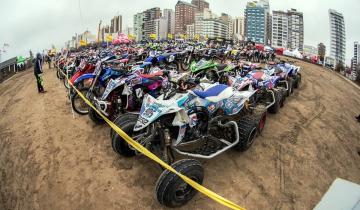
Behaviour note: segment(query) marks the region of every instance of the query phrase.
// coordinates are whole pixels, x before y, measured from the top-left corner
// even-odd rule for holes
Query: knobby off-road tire
[[[288,97],[293,93],[294,83],[294,79],[290,77],[290,79],[289,77],[287,81],[288,83],[288,88],[286,96],[288,96]]]
[[[281,97],[280,108],[284,107],[288,92],[286,89],[282,89],[280,90],[281,94]]]
[[[58,69],[57,72],[57,78],[61,80],[64,79],[64,75],[60,72],[62,70]]]
[[[89,118],[96,124],[103,124],[105,121],[94,109],[90,108],[89,113]]]
[[[255,112],[253,113],[255,116],[258,127],[257,130],[259,134],[261,134],[266,124],[267,116],[267,111],[264,106],[264,108],[259,108],[253,111]]]
[[[164,170],[158,179],[155,191],[157,199],[159,203],[168,207],[178,207],[182,206],[192,199],[196,195],[197,191],[185,182],[177,175],[167,170]],[[197,183],[202,184],[204,176],[204,170],[200,162],[196,160],[192,159],[184,159],[176,162],[171,165],[176,171],[188,177]]]
[[[300,87],[302,81],[302,77],[300,73],[298,73],[295,78],[294,84],[294,88],[296,89]]]
[[[82,104],[85,103],[81,97],[80,97],[76,91],[71,95],[71,102],[73,110],[77,113],[81,115],[85,115],[88,114],[90,109],[92,109],[86,104]],[[81,89],[77,89],[84,95],[86,95],[87,91],[88,93],[89,88],[79,88]],[[76,103],[79,99],[81,103],[81,105],[85,105],[82,107],[78,107],[78,104]]]
[[[118,154],[125,157],[132,157],[136,155],[135,151],[134,150],[130,148],[129,144],[121,137],[115,132],[113,132],[113,134],[111,138],[111,144],[114,151]],[[138,118],[138,115],[130,114],[125,114],[116,119],[114,123],[127,134],[131,137],[134,136],[135,132],[133,130]]]
[[[114,121],[115,124],[119,126],[121,124],[127,123],[129,121],[133,121],[135,119],[137,120],[139,116],[138,114],[130,113],[125,113],[127,114],[123,114],[117,117]],[[111,127],[110,129],[110,138],[112,139],[114,135],[116,132]]]
[[[70,85],[67,78],[65,77],[64,76],[63,83],[65,88],[68,89],[70,88]]]
[[[279,112],[281,104],[281,101],[283,96],[282,91],[272,90],[274,94],[275,98],[275,103],[270,107],[269,108],[269,112],[273,114],[275,114]]]
[[[239,142],[234,148],[238,151],[245,151],[249,149],[253,143],[255,139],[258,132],[258,120],[256,115],[245,115],[238,121],[239,137]]]
[[[189,64],[186,64],[187,59],[189,58],[187,57],[185,57],[181,60],[180,65],[181,70],[186,71],[187,71],[191,68],[190,67],[192,61],[191,59]]]

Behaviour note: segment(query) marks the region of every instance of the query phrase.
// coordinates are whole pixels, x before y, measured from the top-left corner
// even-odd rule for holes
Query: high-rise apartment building
[[[272,20],[272,46],[277,47],[290,48],[288,49],[303,51],[304,43],[304,34],[303,13],[299,12],[294,9],[291,9],[286,12],[282,11],[273,11]]]
[[[204,23],[203,21],[207,19],[215,19],[217,18],[215,14],[209,9],[205,8],[203,12],[196,12],[195,15],[195,23],[194,25],[195,35],[198,35],[203,36]]]
[[[360,44],[358,42],[354,42],[354,58],[353,56],[355,64],[358,65],[360,62]]]
[[[158,40],[160,40],[167,39],[168,29],[168,19],[165,17],[160,17],[160,18],[155,20],[155,33]]]
[[[195,36],[195,24],[190,24],[192,25],[187,25],[187,32],[186,33],[189,39],[193,39]]]
[[[197,7],[197,11],[199,12],[203,12],[205,8],[206,9],[209,9],[209,3],[204,0],[192,0],[191,4],[195,5]]]
[[[197,9],[198,8],[194,5],[183,1],[178,1],[175,7],[175,34],[185,34],[186,32],[186,26],[189,25],[194,24],[195,13]]]
[[[226,37],[223,38],[232,39],[233,37],[233,28],[232,17],[225,13],[222,13],[219,19],[225,23],[228,27],[227,27],[228,29]]]
[[[154,20],[160,19],[161,15],[161,11],[160,8],[156,7],[147,10],[143,12],[144,14],[144,34],[145,38],[149,38],[149,35],[152,34],[156,34],[156,21]]]
[[[262,0],[258,1],[248,2],[245,11],[245,34],[246,38],[257,43],[268,44],[270,39],[269,33],[270,34],[269,24],[272,22],[268,19],[270,18],[269,9],[269,4],[268,0]]]
[[[272,45],[273,47],[282,48],[288,48],[289,36],[289,20],[287,12],[281,11],[273,11],[272,18]]]
[[[163,17],[165,17],[168,21],[168,29],[167,33],[170,34],[174,34],[175,32],[175,12],[171,9],[164,9],[163,13]]]
[[[107,26],[102,27],[101,32],[101,41],[106,41],[106,39],[105,35],[110,33],[110,26],[106,25]]]
[[[346,49],[345,30],[345,24],[343,15],[335,10],[329,9],[330,30],[330,57],[334,58],[337,65],[340,61],[344,66],[345,64],[345,53]]]
[[[245,29],[244,24],[244,18],[242,17],[237,17],[232,20],[233,28],[233,35],[234,39],[239,40],[244,40],[244,33]]]
[[[207,19],[203,20],[203,30],[201,36],[211,38],[227,38],[228,36],[228,30],[229,32],[228,24],[225,22],[219,19]]]
[[[354,56],[351,61],[352,74],[354,78],[355,80],[360,72],[357,72],[357,68],[360,64],[360,44],[358,42],[354,42]]]
[[[116,16],[112,19],[111,20],[110,32],[113,33],[117,33],[122,32],[122,16],[120,15],[118,16]]]
[[[303,51],[304,41],[304,29],[303,14],[302,12],[298,12],[296,9],[290,9],[292,10],[288,10],[289,26],[288,24],[289,32],[289,48],[292,49],[298,49],[299,51]]]
[[[144,13],[138,13],[134,15],[134,24],[133,26],[134,30],[134,34],[136,38],[136,41],[140,41],[144,39],[145,38],[144,29]]]

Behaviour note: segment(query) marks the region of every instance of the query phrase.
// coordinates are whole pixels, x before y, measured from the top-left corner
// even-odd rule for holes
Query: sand
[[[86,116],[73,115],[63,84],[58,81],[53,69],[45,69],[44,75],[46,94],[38,94],[35,80],[32,70],[20,73],[0,85],[0,209],[8,210],[25,209],[79,210],[118,209],[166,209],[157,202],[154,192],[155,183],[161,172],[159,167],[146,157],[124,158],[114,153],[110,144],[109,129],[106,125],[97,126]],[[303,69],[303,86],[287,99],[285,107],[281,109],[279,114],[269,115],[265,129],[248,151],[241,153],[232,150],[211,160],[203,161],[205,172],[204,186],[247,209],[272,209],[281,210],[294,209],[298,210],[313,209],[335,178],[340,177],[360,184],[360,157],[357,152],[360,146],[360,124],[353,118],[360,113],[360,90],[336,74],[307,63],[297,62]],[[203,195],[199,194],[182,209],[226,209]]]

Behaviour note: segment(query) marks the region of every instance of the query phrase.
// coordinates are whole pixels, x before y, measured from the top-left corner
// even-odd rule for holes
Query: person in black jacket
[[[42,75],[43,72],[42,67],[42,57],[40,53],[37,53],[36,58],[34,61],[34,74],[36,78],[37,82],[38,92],[41,93],[45,93],[43,86],[43,82]]]

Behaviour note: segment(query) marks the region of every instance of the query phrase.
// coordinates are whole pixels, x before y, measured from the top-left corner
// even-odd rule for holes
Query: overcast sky
[[[76,33],[80,33],[87,29],[95,33],[100,19],[104,23],[110,24],[110,19],[115,15],[122,14],[124,22],[123,27],[129,26],[132,27],[132,19],[134,14],[152,7],[169,8],[174,9],[177,0],[62,0],[0,0],[0,50],[5,42],[10,45],[2,56],[2,61],[8,58],[18,55],[28,56],[30,48],[35,52],[50,48],[52,43],[58,48],[63,47],[66,40],[68,40]],[[353,41],[360,41],[360,0],[270,0],[270,4],[271,10],[285,10],[294,8],[304,13],[305,35],[305,44],[316,46],[320,42],[324,42],[327,47],[327,53],[330,40],[328,9],[332,8],[344,14],[345,18],[346,37],[347,47],[346,56],[348,65],[353,54]],[[243,15],[247,0],[208,0],[211,10],[218,15],[223,12],[228,14],[234,17]],[[192,0],[184,0],[189,2]]]

